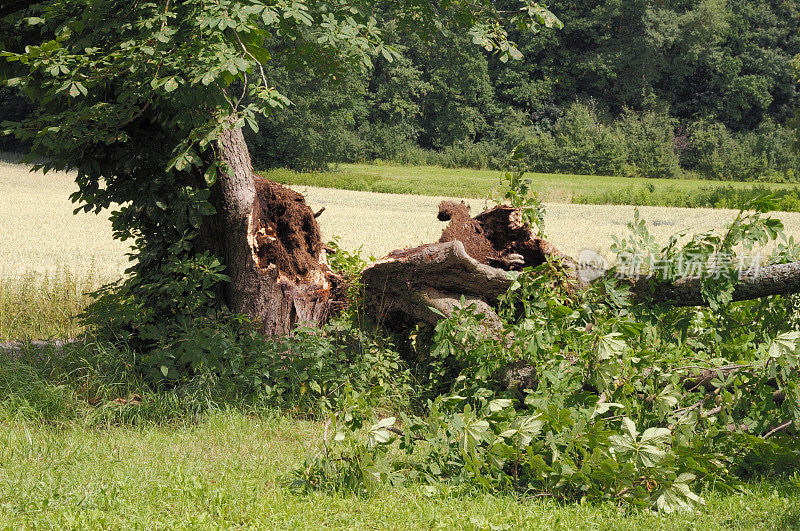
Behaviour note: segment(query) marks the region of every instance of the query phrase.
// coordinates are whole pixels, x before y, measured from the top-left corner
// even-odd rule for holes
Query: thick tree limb
[[[368,295],[369,307],[377,320],[393,328],[400,328],[413,320],[435,325],[441,317],[431,307],[445,315],[450,315],[463,295],[467,304],[477,304],[480,313],[484,313],[492,328],[500,322],[491,306],[498,297],[508,289],[513,277],[506,271],[480,263],[467,254],[462,243],[457,241],[426,245],[412,249],[392,252],[385,258],[373,264],[365,270],[362,278]]]
[[[745,272],[741,275],[733,293],[733,301],[751,300],[774,295],[785,295],[800,292],[800,261],[784,264],[779,264],[763,267],[757,270]],[[701,287],[702,279],[698,277],[691,277],[677,280],[673,283],[657,283],[650,277],[622,279],[632,284],[632,291],[637,302],[645,302],[649,301],[665,303],[675,306],[704,306],[708,304],[701,295]]]
[[[548,260],[557,260],[572,279],[572,288],[577,289],[588,286],[591,280],[608,275],[608,271],[586,269],[561,253],[547,241],[537,237],[525,222],[519,210],[505,205],[495,207],[470,218],[468,204],[445,201],[439,207],[438,219],[450,222],[438,243],[393,252],[366,268],[363,278],[370,307],[378,320],[396,328],[416,322],[437,323],[440,316],[431,307],[448,316],[457,305],[462,295],[487,316],[491,329],[500,325],[491,307],[512,282],[512,271],[540,264]],[[742,274],[733,292],[733,301],[741,301],[800,292],[800,262],[768,266]],[[707,304],[702,295],[702,279],[698,277],[682,278],[673,283],[659,282],[649,275],[619,279],[631,286],[634,303],[655,303],[679,306],[702,306]]]

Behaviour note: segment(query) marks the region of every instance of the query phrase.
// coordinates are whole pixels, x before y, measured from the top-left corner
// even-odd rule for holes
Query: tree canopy
[[[202,229],[212,220],[234,210],[219,189],[218,178],[234,173],[222,151],[238,138],[224,135],[244,127],[258,130],[257,115],[283,111],[293,97],[275,88],[264,70],[269,63],[323,65],[332,71],[353,67],[371,69],[376,57],[390,62],[400,55],[384,38],[384,27],[391,23],[399,31],[413,31],[425,40],[443,32],[458,32],[504,61],[522,57],[507,28],[530,30],[561,24],[541,3],[526,0],[501,9],[489,1],[411,1],[392,3],[286,0],[271,2],[244,0],[129,2],[106,0],[64,0],[7,6],[2,13],[2,78],[8,86],[19,88],[35,105],[35,111],[23,122],[7,124],[9,131],[32,145],[32,153],[43,158],[43,169],[75,169],[79,188],[72,198],[86,212],[113,208],[112,223],[115,238],[133,241],[135,263],[123,288],[127,323],[133,322],[137,337],[149,343],[165,335],[165,326],[180,330],[224,307],[219,286],[236,273],[219,250],[232,247],[230,235]],[[252,169],[248,169],[241,185],[253,189]],[[250,167],[246,148],[242,154],[242,168]]]
[[[261,120],[263,134],[250,137],[282,137],[283,145],[264,143],[255,153],[261,166],[290,166],[300,170],[321,168],[327,162],[358,162],[379,159],[467,167],[500,167],[508,151],[522,140],[538,147],[528,158],[534,169],[545,172],[673,177],[694,173],[704,178],[740,180],[793,179],[800,171],[800,161],[785,123],[796,106],[798,87],[795,66],[800,49],[800,15],[795,4],[771,0],[714,2],[706,0],[599,2],[568,0],[557,4],[558,15],[568,22],[561,31],[509,33],[526,60],[506,63],[470,44],[462,34],[427,37],[386,28],[385,38],[403,50],[403,60],[390,63],[377,58],[374,70],[329,78],[322,93],[317,83],[319,68],[271,65],[266,71],[277,87],[290,87],[297,103],[290,122],[282,114]],[[304,156],[281,148],[295,139],[313,147]],[[380,109],[404,109],[389,120]],[[336,100],[336,112],[332,120],[326,102]]]

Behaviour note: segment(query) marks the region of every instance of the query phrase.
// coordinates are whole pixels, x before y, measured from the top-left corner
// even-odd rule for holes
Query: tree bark
[[[363,277],[369,308],[377,320],[395,329],[419,322],[435,325],[442,315],[450,316],[463,295],[467,304],[476,304],[479,312],[485,314],[488,330],[499,328],[499,321],[492,308],[498,296],[506,291],[512,282],[512,270],[538,265],[547,260],[558,261],[570,280],[570,287],[578,291],[609,272],[601,270],[584,270],[572,259],[562,254],[547,241],[535,236],[524,221],[518,209],[502,205],[483,212],[471,219],[468,214],[469,208],[466,204],[445,201],[440,205],[438,218],[443,221],[450,221],[439,242],[401,251],[395,251],[365,269]],[[733,293],[733,302],[800,292],[800,262],[767,266],[741,274]],[[702,306],[708,304],[701,293],[702,281],[699,277],[683,278],[671,283],[658,281],[648,276],[620,278],[620,282],[630,284],[634,303],[657,303],[675,306]]]
[[[499,319],[491,307],[498,297],[508,289],[513,281],[506,271],[480,263],[469,255],[460,240],[427,245],[403,251],[396,251],[365,269],[362,278],[368,298],[369,308],[378,321],[396,330],[419,321],[434,325],[440,320],[440,314],[450,315],[463,296],[467,305],[476,304],[491,327],[499,326]]]
[[[298,324],[319,325],[328,317],[333,299],[335,276],[328,266],[313,213],[298,194],[283,189],[290,205],[283,206],[308,211],[303,220],[303,226],[292,228],[303,232],[302,243],[315,250],[312,263],[304,262],[302,268],[296,268],[281,245],[282,228],[271,226],[267,218],[269,206],[266,198],[260,196],[248,149],[240,128],[232,128],[221,135],[217,142],[220,158],[228,167],[228,172],[220,172],[215,192],[216,226],[210,233],[213,244],[209,245],[223,256],[230,281],[224,289],[224,299],[233,312],[246,315],[267,335],[288,334]],[[283,262],[271,263],[268,257],[277,256],[269,246],[279,248]],[[278,184],[269,183],[270,189],[281,188]]]
[[[771,265],[756,270],[744,272],[740,277],[733,293],[733,301],[740,301],[757,299],[773,295],[782,295],[800,292],[800,261],[791,263]],[[637,302],[645,302],[649,301],[665,303],[674,306],[704,306],[708,304],[702,297],[701,288],[702,279],[698,277],[691,277],[679,279],[672,283],[656,282],[650,277],[622,279],[631,283],[631,289]]]

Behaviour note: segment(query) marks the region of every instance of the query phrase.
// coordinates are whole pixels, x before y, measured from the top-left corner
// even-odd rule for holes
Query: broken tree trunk
[[[467,204],[444,201],[440,204],[439,220],[450,222],[438,243],[393,252],[366,268],[362,276],[371,313],[380,322],[394,329],[400,329],[420,322],[435,325],[442,315],[450,316],[463,297],[468,305],[476,304],[478,312],[484,314],[484,325],[493,330],[499,329],[500,321],[492,307],[511,285],[515,271],[557,258],[570,266],[573,272],[577,270],[571,260],[560,253],[546,241],[535,236],[523,221],[519,210],[503,205],[490,209],[471,219]]]
[[[491,307],[511,284],[513,272],[548,261],[559,261],[571,279],[571,288],[580,289],[589,285],[589,278],[603,277],[595,271],[584,272],[574,260],[562,254],[546,240],[536,237],[529,226],[524,222],[520,210],[503,204],[470,218],[467,204],[446,201],[441,203],[438,218],[450,222],[438,243],[395,252],[365,268],[363,278],[369,307],[375,318],[392,328],[402,328],[417,322],[436,324],[441,314],[450,315],[463,296],[468,304],[477,304],[479,312],[487,316],[486,324],[491,328],[499,327],[499,320]],[[742,274],[733,294],[733,301],[749,300],[768,296],[800,292],[800,262],[768,266]],[[697,277],[680,279],[673,283],[657,282],[651,277],[643,276],[619,279],[631,285],[634,301],[642,303],[653,302],[677,306],[699,306],[707,304],[701,294],[701,279]]]
[[[439,242],[401,251],[395,251],[364,269],[363,278],[369,310],[377,320],[392,329],[405,330],[421,322],[433,326],[444,316],[451,316],[463,299],[466,305],[476,304],[478,313],[484,314],[483,326],[487,333],[501,339],[501,322],[493,308],[498,299],[512,284],[515,271],[540,264],[547,260],[560,262],[571,279],[570,285],[577,290],[589,285],[589,278],[598,278],[597,271],[591,270],[584,275],[579,264],[558,252],[551,244],[535,236],[525,224],[519,211],[507,206],[496,207],[471,218],[464,203],[442,202],[438,219],[449,222]],[[760,271],[743,274],[733,294],[734,300],[746,300],[772,295],[800,292],[800,262],[763,267]],[[704,305],[699,278],[681,279],[674,283],[657,283],[650,277],[628,278],[634,300],[641,302],[654,301],[681,306]],[[719,405],[707,411],[703,408],[717,390],[718,380],[745,368],[739,364],[691,372],[681,379],[686,391],[698,390],[709,395],[693,405],[675,412],[679,415],[696,409],[704,416],[716,415],[722,410]],[[525,390],[536,388],[538,375],[536,364],[524,359],[508,364],[493,376],[501,386],[522,399]],[[765,438],[790,427],[792,423],[784,422],[765,433]],[[772,400],[779,405],[786,399],[785,391],[776,388]]]
[[[800,292],[800,261],[786,264],[777,264],[742,273],[732,295],[734,301],[752,300],[773,295],[782,295]],[[702,279],[698,277],[691,277],[679,279],[673,283],[657,282],[651,277],[624,279],[631,283],[631,289],[637,302],[645,302],[649,301],[660,302],[675,306],[704,306],[708,304],[701,294]]]
[[[421,322],[435,325],[441,317],[431,307],[445,315],[450,315],[463,296],[468,302],[477,304],[490,322],[500,322],[490,305],[511,285],[511,279],[506,271],[480,263],[469,255],[461,241],[455,240],[449,242],[427,245],[403,251],[396,251],[368,267],[362,276],[372,313],[379,321],[395,329]]]
[[[249,153],[240,128],[232,128],[221,135],[217,143],[221,158],[228,166],[229,171],[220,173],[214,200],[217,213],[214,229],[205,231],[206,247],[211,248],[224,257],[230,282],[225,289],[225,299],[231,311],[249,316],[266,335],[287,334],[299,323],[320,325],[330,312],[338,279],[327,265],[319,229],[313,213],[301,195],[270,181],[256,177],[252,167]]]

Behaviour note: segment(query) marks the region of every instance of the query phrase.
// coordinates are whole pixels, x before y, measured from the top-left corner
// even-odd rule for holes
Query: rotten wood
[[[470,218],[469,206],[462,202],[445,201],[440,204],[438,218],[449,222],[438,243],[394,252],[367,267],[363,277],[370,309],[378,321],[395,328],[418,322],[435,324],[440,317],[431,307],[448,316],[458,304],[462,296],[486,315],[488,328],[495,328],[499,323],[491,307],[511,283],[510,272],[536,266],[548,261],[557,261],[566,273],[572,290],[588,287],[591,278],[602,278],[608,271],[594,271],[588,276],[573,259],[564,255],[549,242],[536,236],[529,225],[525,223],[520,210],[506,205],[499,205]],[[741,274],[733,293],[733,301],[739,301],[800,292],[800,262],[768,266]],[[634,303],[658,303],[676,306],[701,306],[707,304],[701,293],[701,279],[697,277],[682,278],[672,283],[659,282],[649,275],[619,279],[630,285]]]
[[[301,195],[270,181],[261,180],[254,174],[248,149],[240,128],[233,127],[222,134],[217,142],[218,152],[230,171],[220,173],[215,199],[217,213],[214,230],[207,230],[201,239],[204,245],[220,253],[225,258],[226,274],[232,279],[226,286],[224,295],[230,310],[250,317],[266,335],[289,334],[297,324],[320,325],[325,321],[336,301],[338,276],[328,267],[319,229],[313,213]]]

